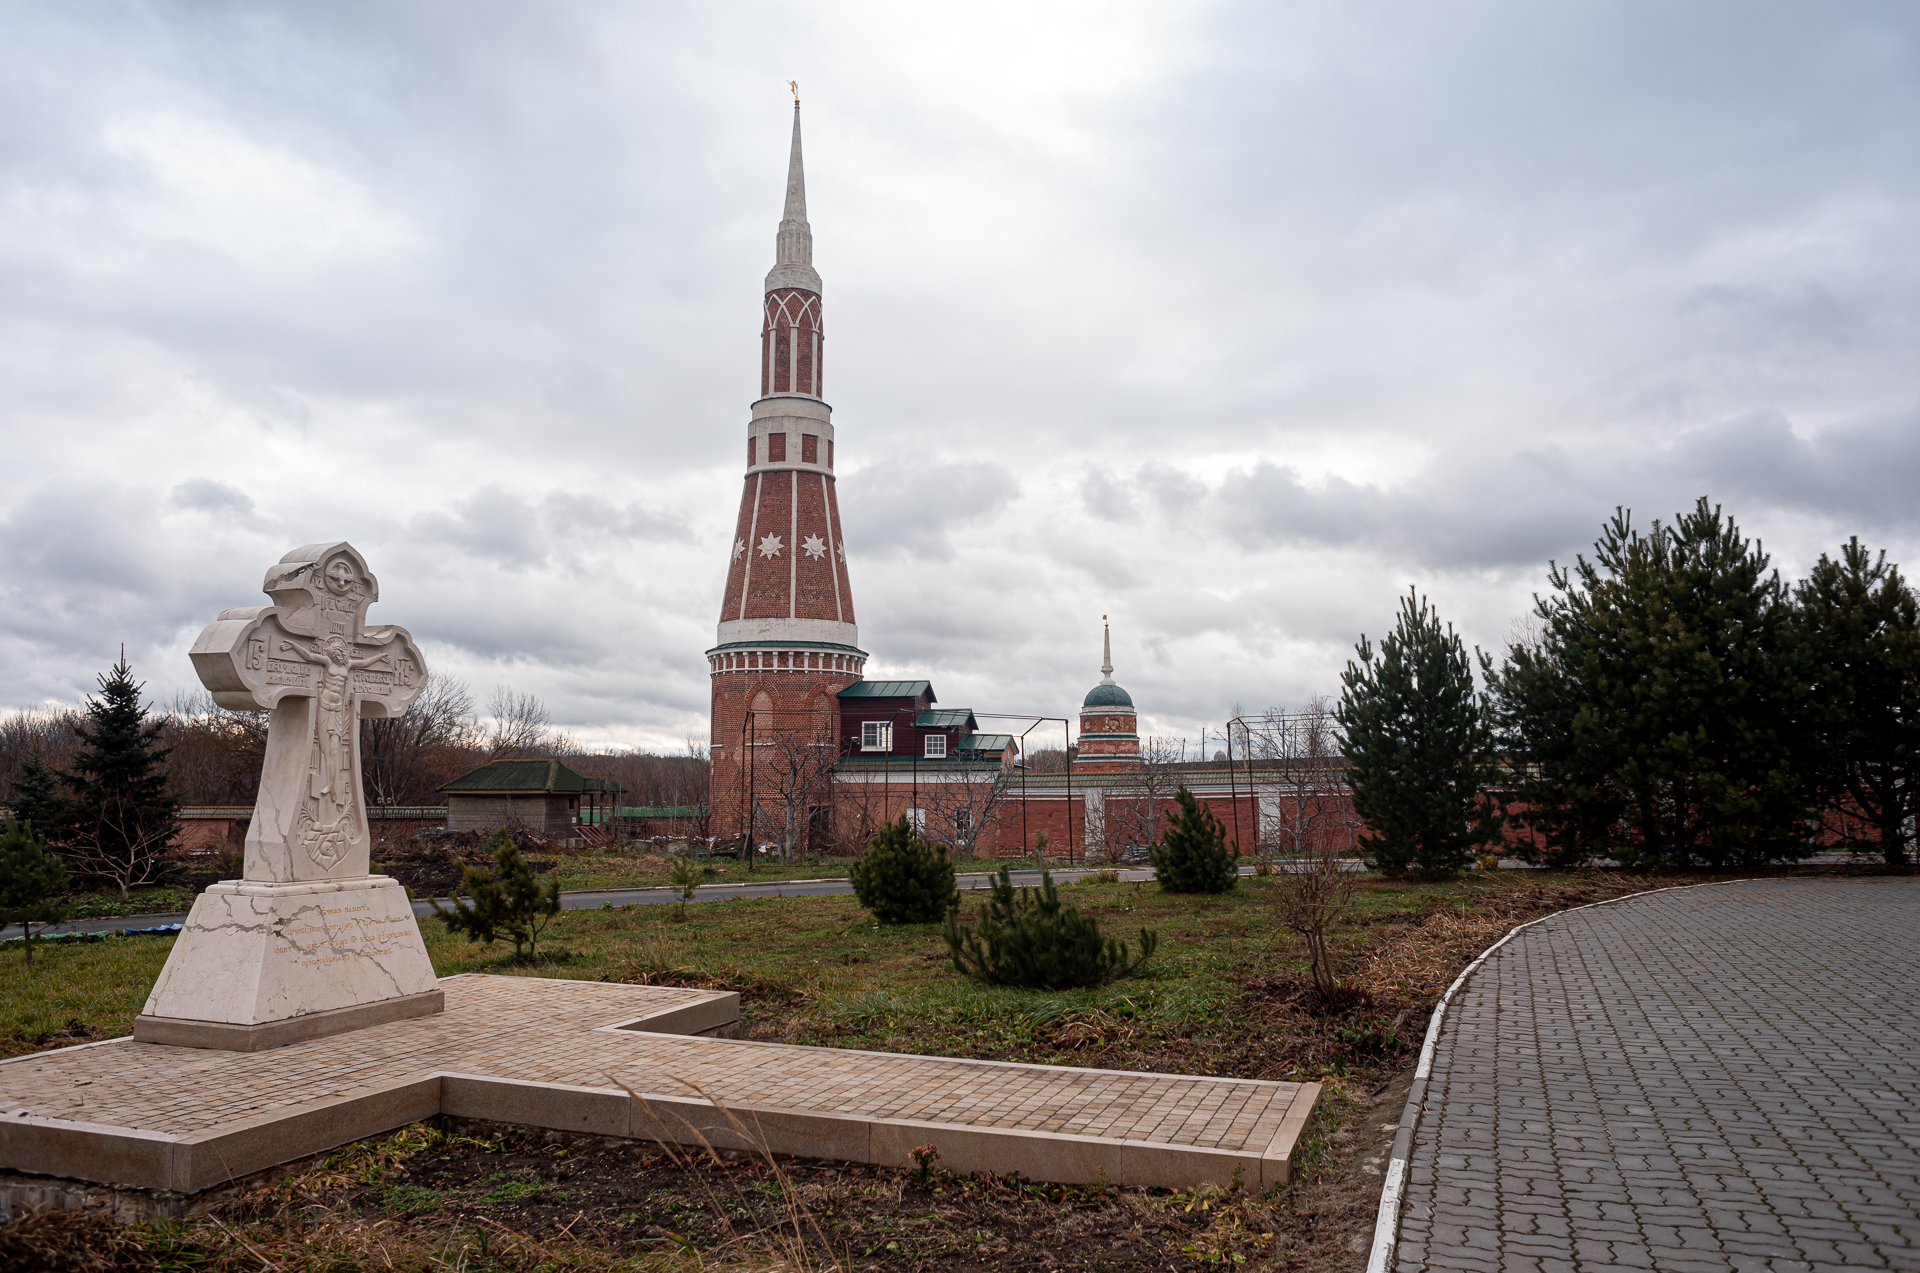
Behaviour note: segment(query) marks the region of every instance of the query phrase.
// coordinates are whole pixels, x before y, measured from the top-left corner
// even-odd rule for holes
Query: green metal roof
[[[937,701],[937,696],[933,694],[929,680],[896,680],[892,681],[859,681],[839,691],[837,698],[916,698],[924,693],[930,701]]]
[[[619,784],[610,779],[584,777],[556,760],[519,759],[492,762],[440,787],[439,791],[456,794],[486,794],[529,793],[574,794],[624,790]]]
[[[914,722],[915,727],[941,729],[955,728],[972,730],[977,727],[971,709],[961,708],[959,709],[937,709],[923,710],[916,715]]]
[[[1086,696],[1083,703],[1083,707],[1125,707],[1132,708],[1134,704],[1128,693],[1117,684],[1103,683],[1094,687]]]
[[[1003,752],[1014,743],[1014,736],[1010,734],[987,734],[969,733],[960,739],[958,745],[960,750],[976,750],[992,752]]]

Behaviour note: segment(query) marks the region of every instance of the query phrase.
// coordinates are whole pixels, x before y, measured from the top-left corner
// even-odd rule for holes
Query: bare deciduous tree
[[[1249,771],[1262,798],[1259,836],[1262,847],[1273,852],[1307,855],[1328,843],[1350,805],[1339,776],[1340,761],[1331,699],[1321,694],[1310,699],[1303,709],[1292,712],[1276,707],[1245,721]]]
[[[979,839],[1001,821],[1001,806],[1008,790],[1008,775],[1003,767],[995,765],[944,770],[921,786],[919,801],[924,813],[922,835],[928,841],[946,846],[951,857],[974,857]]]
[[[851,780],[836,782],[833,788],[835,816],[834,834],[841,850],[850,849],[857,854],[878,834],[881,829],[904,809],[904,801],[896,808],[887,783],[862,781],[863,775],[854,775]]]
[[[255,800],[266,746],[267,717],[265,712],[233,711],[218,706],[209,691],[178,692],[167,707],[162,739],[169,751],[166,764],[168,791],[179,804],[187,806],[251,806]]]
[[[584,776],[610,779],[621,786],[616,803],[623,807],[686,810],[685,814],[673,815],[670,834],[691,834],[704,838],[708,835],[712,816],[710,793],[711,769],[707,746],[688,740],[679,753],[662,754],[636,749],[611,750],[590,753],[554,748],[554,754]]]
[[[557,741],[551,726],[551,716],[544,702],[537,695],[516,692],[506,685],[499,685],[490,694],[488,704],[488,730],[483,744],[487,761],[542,755],[551,749]]]
[[[1063,773],[1067,771],[1071,757],[1067,751],[1059,747],[1041,747],[1028,753],[1024,763],[1030,773]]]
[[[41,765],[49,771],[64,769],[77,751],[78,743],[75,727],[80,721],[80,714],[72,709],[53,711],[23,709],[0,714],[0,803],[10,802],[14,797],[13,783],[20,776],[29,757],[36,757]]]
[[[776,839],[782,860],[791,861],[804,843],[808,846],[828,815],[831,802],[832,770],[837,756],[832,733],[827,728],[771,730],[756,746],[752,764],[752,791],[757,822],[756,835]]]
[[[365,789],[375,805],[421,806],[438,803],[438,786],[475,767],[479,740],[472,695],[464,681],[443,674],[430,673],[421,693],[402,716],[361,721],[361,748]]]
[[[1332,968],[1329,934],[1333,924],[1352,902],[1356,891],[1356,876],[1347,871],[1345,861],[1332,846],[1310,852],[1303,861],[1290,864],[1275,880],[1278,913],[1283,925],[1302,936],[1308,948],[1311,977],[1317,997],[1325,1004],[1333,1003],[1337,984]]]
[[[1150,736],[1140,743],[1140,769],[1131,771],[1105,787],[1100,839],[1108,857],[1117,861],[1129,847],[1145,847],[1157,842],[1166,804],[1172,800],[1181,780],[1181,765],[1185,759],[1185,745],[1179,740]]]

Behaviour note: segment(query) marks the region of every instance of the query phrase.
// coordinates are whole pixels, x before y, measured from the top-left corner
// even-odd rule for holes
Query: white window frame
[[[925,736],[924,740],[923,757],[930,759],[946,759],[948,754],[946,734],[936,733]]]
[[[862,726],[861,747],[862,751],[874,751],[887,752],[891,751],[891,723],[884,721],[863,721]]]

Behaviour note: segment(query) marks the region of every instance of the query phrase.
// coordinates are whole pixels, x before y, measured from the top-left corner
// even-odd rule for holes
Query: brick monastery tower
[[[780,734],[823,735],[829,748],[839,721],[835,692],[860,679],[867,655],[860,647],[837,505],[832,411],[823,397],[824,334],[821,282],[812,265],[812,239],[806,211],[799,106],[796,96],[785,207],[776,238],[776,261],[765,281],[758,398],[752,405],[746,440],[746,472],[714,648],[707,651],[712,688],[711,729],[713,834],[733,834],[743,811],[741,779],[749,736],[762,747]]]
[[[1112,673],[1110,630],[1103,615],[1103,678],[1085,697],[1080,715],[1078,745],[1072,768],[1075,773],[1121,772],[1139,769],[1141,765],[1136,709],[1128,692],[1114,681]]]

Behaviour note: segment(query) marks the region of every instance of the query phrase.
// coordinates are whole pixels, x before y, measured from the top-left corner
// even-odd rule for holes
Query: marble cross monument
[[[393,878],[370,875],[370,837],[361,786],[359,719],[401,715],[421,692],[427,672],[420,651],[404,628],[364,625],[365,610],[379,597],[377,583],[360,554],[345,542],[296,548],[269,570],[262,588],[276,605],[226,610],[202,632],[190,651],[195,670],[220,706],[271,712],[258,799],[245,843],[244,879],[215,884],[199,897],[134,1027],[137,1041],[252,1051],[441,1009],[442,996],[404,889]]]

